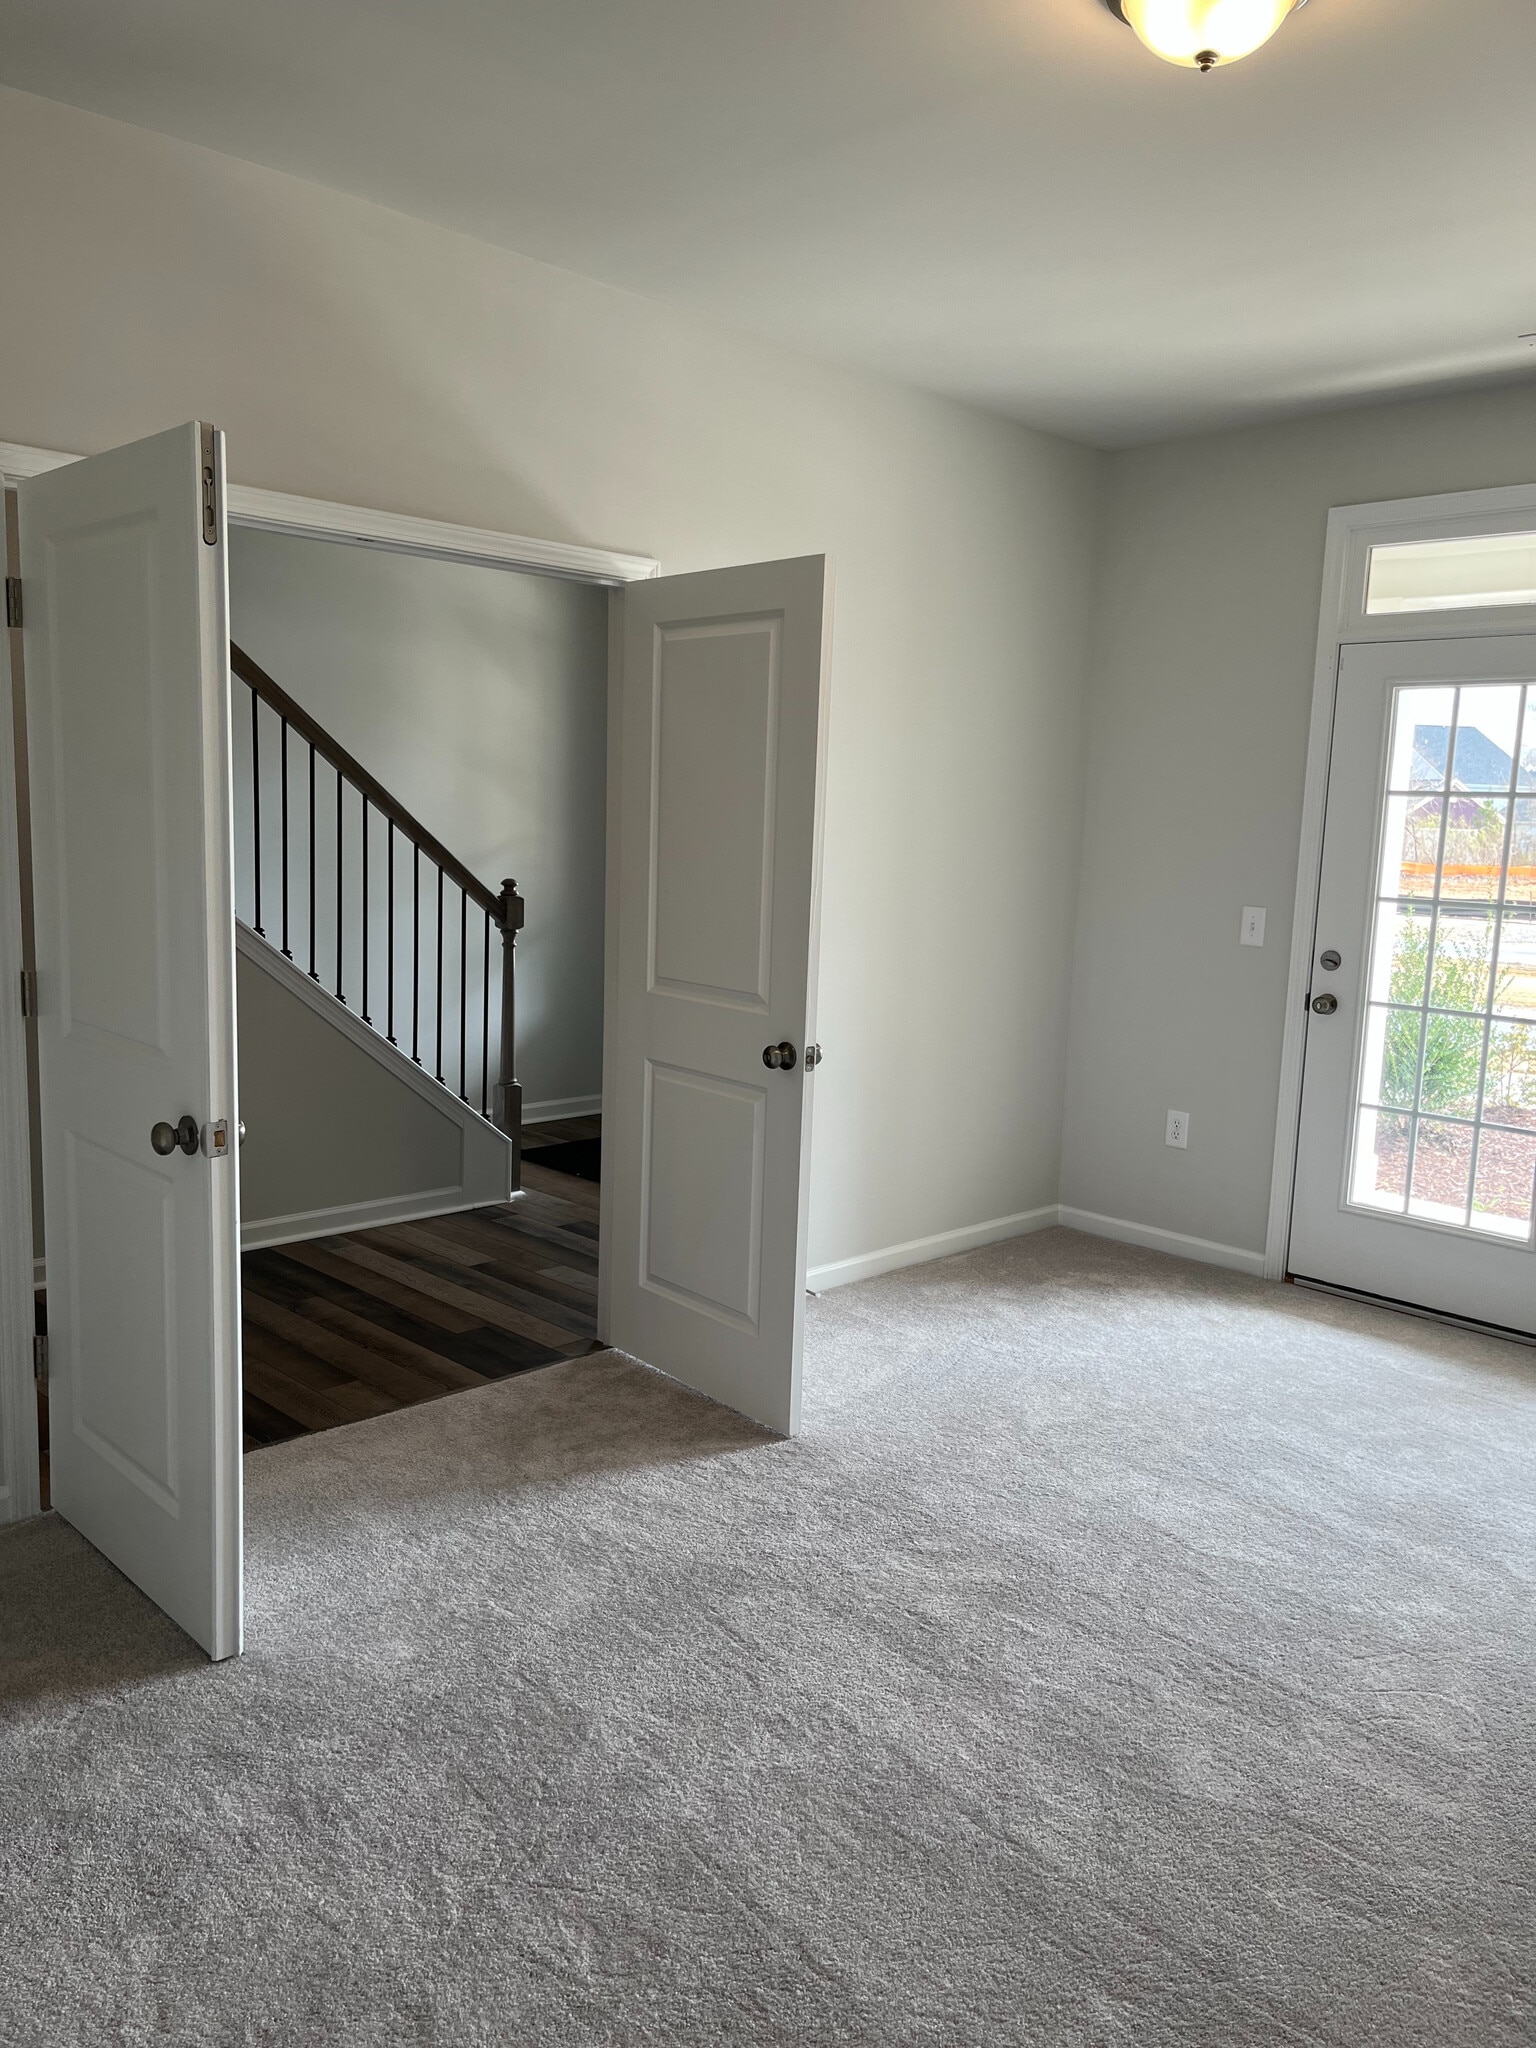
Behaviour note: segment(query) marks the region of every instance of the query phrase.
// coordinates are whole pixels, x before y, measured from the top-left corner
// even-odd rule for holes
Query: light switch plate
[[[1262,907],[1243,907],[1240,933],[1240,941],[1243,946],[1262,947],[1265,942],[1266,909]]]

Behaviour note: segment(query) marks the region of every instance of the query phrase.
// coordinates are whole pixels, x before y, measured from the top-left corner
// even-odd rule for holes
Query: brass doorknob
[[[155,1123],[151,1131],[151,1145],[159,1156],[167,1156],[179,1149],[188,1156],[195,1156],[200,1148],[200,1129],[195,1118],[188,1114],[182,1116],[176,1126],[164,1121]]]
[[[798,1055],[795,1047],[790,1041],[784,1041],[776,1045],[770,1045],[763,1050],[763,1063],[771,1069],[784,1070],[792,1069],[796,1064]]]

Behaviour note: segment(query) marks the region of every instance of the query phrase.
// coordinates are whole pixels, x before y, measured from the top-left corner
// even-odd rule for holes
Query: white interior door
[[[241,1636],[241,1454],[236,1074],[227,603],[222,436],[192,424],[21,484],[19,509],[35,880],[53,1505],[216,1658],[238,1653]]]
[[[1346,647],[1342,653],[1329,782],[1289,1260],[1293,1274],[1536,1335],[1536,638],[1521,636]]]
[[[631,584],[623,594],[621,665],[609,738],[618,814],[611,845],[602,1233],[604,1333],[609,1342],[784,1434],[798,1428],[813,1058],[819,845],[830,589],[826,560],[819,556]]]

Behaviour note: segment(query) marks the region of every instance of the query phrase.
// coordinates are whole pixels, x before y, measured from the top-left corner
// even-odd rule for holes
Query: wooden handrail
[[[500,896],[489,889],[237,644],[230,642],[230,670],[366,797],[373,806],[449,876],[464,894],[505,930],[509,907],[506,887]]]

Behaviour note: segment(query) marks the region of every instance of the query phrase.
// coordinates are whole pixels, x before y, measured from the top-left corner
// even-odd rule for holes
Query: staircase
[[[494,893],[244,651],[230,644],[235,746],[235,845],[241,1113],[248,1132],[241,1159],[243,1238],[247,1248],[433,1215],[506,1199],[520,1182],[521,1091],[515,1076],[515,943],[525,910],[513,881]]]

